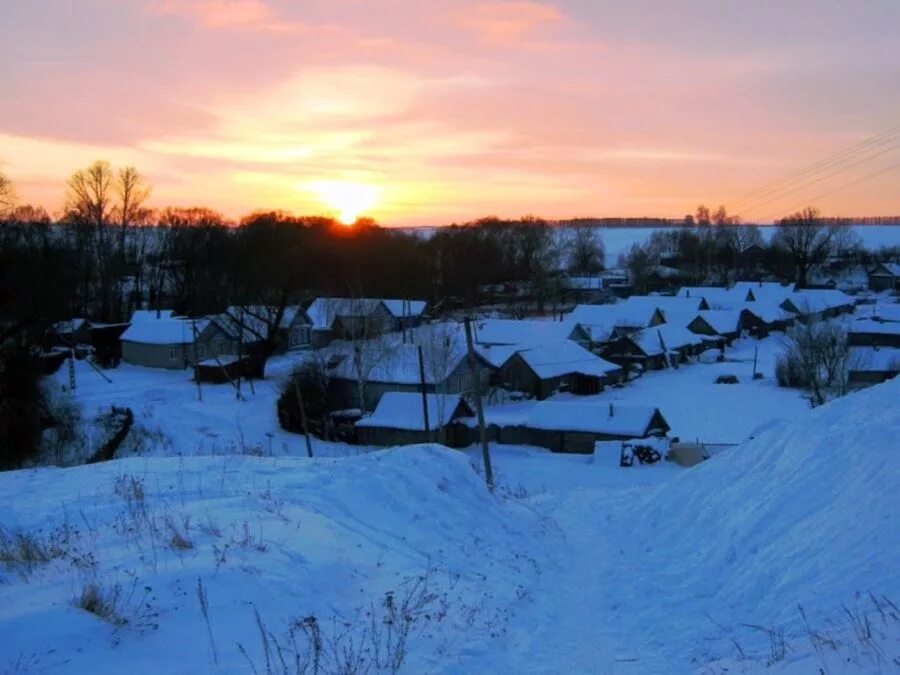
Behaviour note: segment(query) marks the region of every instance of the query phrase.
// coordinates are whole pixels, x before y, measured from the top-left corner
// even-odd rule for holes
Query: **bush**
[[[311,360],[298,367],[284,383],[277,405],[279,422],[283,429],[297,433],[303,433],[302,418],[298,396],[302,397],[303,405],[310,433],[321,437],[325,436],[331,410],[330,381],[323,364],[317,360]]]
[[[41,372],[36,358],[32,357],[27,348],[19,346],[0,347],[0,470],[18,468],[27,460],[35,456],[40,448],[42,430],[49,422],[43,397],[39,384]]]

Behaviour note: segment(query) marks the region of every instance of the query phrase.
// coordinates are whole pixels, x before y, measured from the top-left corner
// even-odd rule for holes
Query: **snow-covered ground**
[[[122,364],[115,369],[103,371],[111,382],[105,380],[85,362],[76,361],[76,387],[74,396],[87,418],[112,406],[132,408],[136,425],[149,433],[150,437],[140,448],[140,456],[242,454],[263,454],[269,456],[288,456],[307,455],[303,437],[283,431],[278,424],[276,406],[283,380],[308,353],[300,352],[272,358],[267,365],[267,379],[242,385],[240,400],[232,385],[201,385],[199,392],[190,370],[165,370]],[[371,449],[313,439],[314,453],[318,456],[340,456],[360,453]],[[68,370],[64,367],[54,377],[60,385],[68,385]]]
[[[313,626],[321,632],[323,672],[336,672],[338,653],[370,663],[398,653],[396,635],[409,626],[403,671],[445,673],[581,673],[756,672],[769,661],[784,672],[890,672],[898,653],[896,614],[886,602],[900,603],[899,493],[900,379],[811,410],[800,409],[743,444],[691,470],[664,465],[620,469],[609,452],[590,457],[560,456],[530,448],[495,447],[493,457],[500,487],[489,495],[478,472],[478,452],[417,446],[343,458],[215,456],[123,459],[89,467],[24,470],[0,475],[0,518],[5,534],[0,570],[0,672],[294,672],[291,633],[302,656]],[[860,637],[846,611],[868,617],[870,638]],[[407,608],[387,624],[386,593],[392,591],[390,606]],[[886,599],[875,609],[866,593]]]

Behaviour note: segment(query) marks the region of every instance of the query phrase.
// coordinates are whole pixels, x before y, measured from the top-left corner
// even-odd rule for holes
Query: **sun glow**
[[[334,181],[336,182],[319,182],[312,185],[313,190],[324,204],[336,211],[338,220],[345,225],[352,225],[362,215],[376,204],[378,199],[378,190],[373,186],[360,183]]]

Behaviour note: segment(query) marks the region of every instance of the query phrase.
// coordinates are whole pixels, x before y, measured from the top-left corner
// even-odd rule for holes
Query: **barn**
[[[407,445],[428,442],[437,442],[452,446],[467,444],[468,433],[465,429],[459,443],[450,426],[455,420],[473,415],[472,407],[458,394],[426,394],[424,400],[422,393],[404,392],[385,392],[372,414],[356,422],[357,441],[362,445],[385,446]],[[425,416],[427,410],[427,423]]]

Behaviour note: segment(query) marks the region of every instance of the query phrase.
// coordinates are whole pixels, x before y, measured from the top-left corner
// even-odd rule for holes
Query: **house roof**
[[[662,346],[663,341],[668,351],[690,346],[702,345],[704,341],[703,337],[696,334],[684,327],[670,324],[664,324],[647,328],[629,338],[648,356],[651,356],[664,353]]]
[[[150,319],[142,318],[132,324],[121,334],[120,341],[158,345],[176,345],[193,344],[195,328],[198,335],[210,324],[208,319],[187,320],[168,317],[169,318]]]
[[[782,304],[784,308],[794,312],[794,308],[802,314],[812,314],[840,307],[852,306],[855,304],[853,298],[838,290],[824,289],[802,290],[789,295]]]
[[[428,304],[421,300],[390,299],[378,298],[358,298],[322,297],[314,300],[306,311],[314,329],[330,329],[335,319],[340,316],[355,316],[359,317],[371,315],[379,306],[383,306],[393,317],[400,318],[406,316],[421,316]]]
[[[882,321],[895,322],[900,322],[900,303],[896,303],[894,304],[881,304],[872,306],[871,316],[876,317]]]
[[[900,322],[878,321],[868,318],[863,318],[850,323],[847,329],[849,333],[862,334],[896,335],[900,335]]]
[[[133,312],[130,321],[132,324],[144,321],[154,321],[160,319],[166,319],[174,317],[174,310],[168,309],[164,310],[137,310]]]
[[[882,347],[854,347],[849,347],[850,357],[849,371],[866,372],[900,372],[900,348]]]
[[[765,323],[769,324],[791,318],[791,314],[781,307],[777,301],[769,300],[764,301],[748,302],[732,306],[731,309],[738,311],[748,311]]]
[[[667,321],[670,315],[683,315],[699,311],[704,303],[703,298],[696,297],[692,298],[682,298],[671,296],[631,296],[619,303],[620,307],[628,308],[638,314],[645,314],[648,318],[648,324],[654,310],[658,309]]]
[[[739,288],[709,287],[682,287],[679,291],[676,297],[681,298],[703,298],[711,308],[724,307],[738,303],[749,301],[751,298],[749,290],[743,291]]]
[[[736,310],[704,310],[698,314],[714,331],[720,335],[739,332],[740,326],[741,312]]]
[[[533,344],[553,341],[568,340],[578,325],[572,320],[560,321],[502,319],[483,319],[473,323],[473,338],[476,343],[484,345],[510,345]]]
[[[875,268],[871,274],[879,274],[883,273],[882,270],[887,273],[894,277],[900,277],[900,263],[889,262],[887,263],[881,263]]]
[[[425,431],[422,394],[417,392],[386,392],[382,396],[372,414],[359,420],[354,426],[368,428],[384,428],[420,431]],[[431,430],[441,428],[453,420],[455,413],[461,403],[464,408],[464,414],[471,416],[472,412],[465,400],[458,394],[426,394],[429,425]]]
[[[657,407],[624,406],[600,402],[542,401],[535,405],[526,419],[525,426],[535,429],[581,432],[637,437],[643,436],[648,430],[656,415],[662,416]],[[663,418],[662,422],[666,432],[669,427]]]
[[[741,294],[748,292],[752,293],[754,301],[772,301],[776,300],[780,303],[788,296],[795,291],[795,284],[783,285],[779,282],[745,281],[738,281],[732,286],[732,290],[735,290]]]
[[[547,379],[562,376],[573,373],[597,377],[602,377],[612,372],[621,371],[621,367],[603,359],[569,339],[556,342],[533,346],[516,352],[519,356],[540,379]]]

